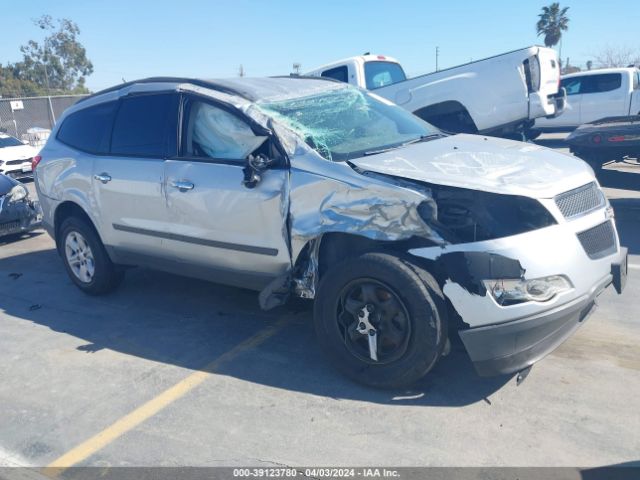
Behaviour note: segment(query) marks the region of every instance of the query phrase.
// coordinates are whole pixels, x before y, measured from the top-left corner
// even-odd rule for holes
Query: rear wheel
[[[124,272],[112,263],[102,243],[94,229],[85,220],[75,217],[71,217],[64,220],[61,226],[58,241],[58,247],[67,271],[72,281],[84,292],[93,295],[97,295],[107,293],[115,289],[122,280]]]
[[[431,275],[410,262],[386,253],[368,253],[345,261],[329,270],[323,277],[318,288],[314,308],[314,321],[319,343],[338,369],[358,382],[377,387],[396,387],[410,385],[428,373],[442,353],[446,340],[446,312],[441,291]]]

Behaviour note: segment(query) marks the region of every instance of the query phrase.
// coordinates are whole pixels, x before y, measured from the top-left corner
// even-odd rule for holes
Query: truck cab
[[[408,78],[399,62],[394,58],[382,55],[376,55],[366,54],[359,56],[353,57],[335,62],[309,74],[311,76],[318,76],[330,78],[371,90],[404,81]]]

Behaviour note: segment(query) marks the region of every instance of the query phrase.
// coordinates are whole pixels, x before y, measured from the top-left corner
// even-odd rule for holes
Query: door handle
[[[193,190],[195,186],[192,182],[186,181],[171,181],[171,186],[178,189],[179,191],[184,192],[191,190]]]
[[[94,179],[95,179],[105,184],[112,180],[112,177],[108,174],[104,172],[103,173],[97,174],[94,175]]]

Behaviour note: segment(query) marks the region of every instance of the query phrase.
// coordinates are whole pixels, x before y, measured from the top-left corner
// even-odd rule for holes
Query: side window
[[[83,151],[95,154],[104,154],[108,153],[109,147],[109,141],[113,119],[117,106],[117,102],[113,102],[103,103],[80,110],[71,114],[65,119],[58,132],[57,137],[61,142]]]
[[[622,78],[620,73],[613,73],[611,74],[607,74],[593,75],[585,77],[585,81],[581,89],[581,93],[601,93],[615,90],[621,87],[622,83]]]
[[[177,94],[151,94],[127,97],[122,100],[115,119],[111,141],[111,154],[152,157],[162,157],[172,153],[167,151],[172,142],[171,135],[175,136],[177,129]]]
[[[633,88],[635,90],[640,89],[640,71],[634,75],[634,79]]]
[[[324,71],[321,75],[323,77],[333,78],[342,82],[348,83],[348,66],[341,66],[335,68]]]
[[[217,106],[197,100],[191,100],[187,105],[185,117],[186,121],[183,134],[183,155],[188,157],[233,160],[243,163],[247,156],[253,153],[263,145],[268,137],[255,135],[250,126],[237,116]]]
[[[581,93],[581,87],[582,81],[584,77],[575,77],[561,80],[561,86],[565,88],[567,95],[575,95]]]

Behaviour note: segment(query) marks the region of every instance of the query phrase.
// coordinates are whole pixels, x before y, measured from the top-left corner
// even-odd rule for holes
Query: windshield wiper
[[[446,135],[442,133],[434,133],[432,134],[422,135],[419,137],[403,143],[393,146],[377,150],[368,151],[364,152],[363,156],[368,156],[383,153],[404,147],[412,144],[435,139],[438,138],[445,137]]]
[[[402,146],[409,145],[414,143],[418,143],[424,141],[433,140],[433,139],[445,137],[446,135],[442,133],[431,133],[433,134],[422,135],[419,137],[413,140],[403,143]]]

